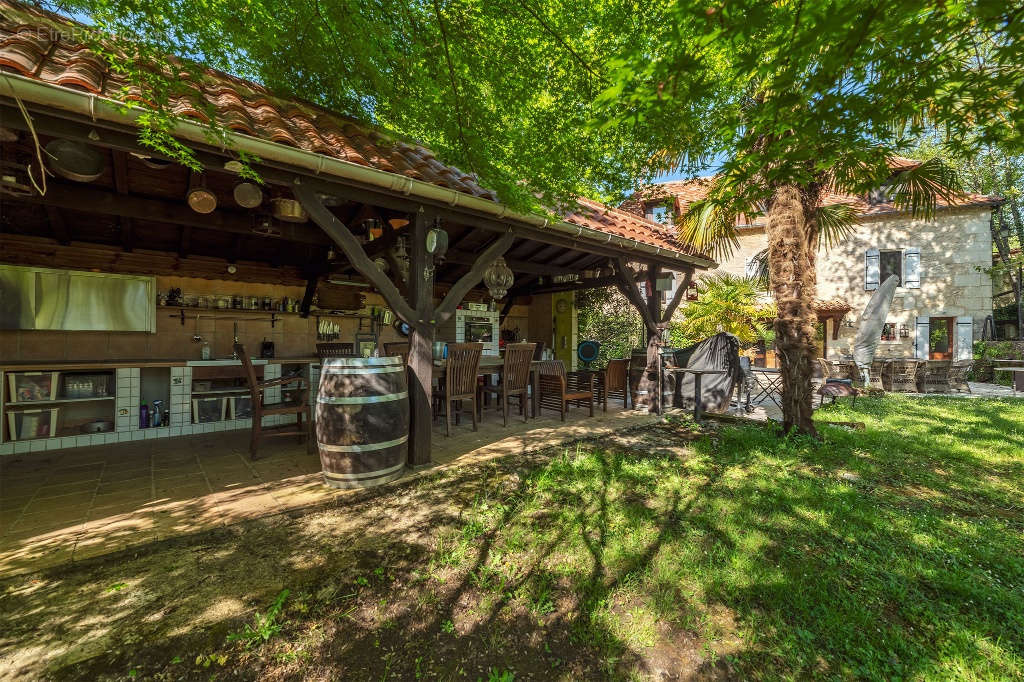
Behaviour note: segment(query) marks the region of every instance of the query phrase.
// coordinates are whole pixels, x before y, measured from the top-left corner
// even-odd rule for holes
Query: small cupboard
[[[114,430],[115,392],[114,370],[68,371],[15,371],[5,373],[3,389],[3,404],[4,410],[3,441],[20,441],[68,436]]]

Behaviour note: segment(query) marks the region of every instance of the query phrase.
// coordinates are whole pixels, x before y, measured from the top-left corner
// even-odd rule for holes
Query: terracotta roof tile
[[[191,91],[173,96],[168,104],[173,112],[207,124],[211,110],[220,124],[230,130],[441,186],[496,202],[497,194],[480,186],[474,176],[442,162],[427,148],[390,138],[379,131],[310,104],[280,99],[259,85],[210,69],[203,69],[204,77],[199,83],[189,82],[189,74],[182,68],[176,77],[191,86]],[[122,94],[127,83],[122,76],[110,72],[102,59],[82,45],[63,39],[74,31],[58,31],[53,28],[74,23],[70,19],[7,0],[0,0],[0,68],[48,83],[75,88],[106,97],[146,103],[137,87],[128,86],[127,95]],[[700,255],[678,241],[672,231],[636,215],[587,200],[579,200],[579,206],[563,217],[567,222],[671,251]]]
[[[819,313],[834,313],[843,314],[852,310],[852,306],[847,302],[839,297],[826,300],[822,299],[815,299],[814,306],[815,311]]]
[[[705,198],[710,190],[713,177],[703,177],[685,181],[673,181],[651,185],[640,190],[621,205],[623,209],[641,216],[646,204],[663,199],[670,199],[674,202],[677,215],[685,214],[692,202]],[[870,202],[862,197],[828,192],[822,197],[823,205],[850,204],[854,206],[865,216],[885,215],[905,213],[890,201]],[[936,207],[940,210],[952,208],[996,206],[1002,203],[1003,199],[997,196],[965,192],[959,200],[952,202],[938,200]],[[897,170],[903,170],[920,165],[921,162],[896,156],[890,166]],[[742,215],[737,224],[759,226],[765,224],[764,217],[757,217],[752,220]]]

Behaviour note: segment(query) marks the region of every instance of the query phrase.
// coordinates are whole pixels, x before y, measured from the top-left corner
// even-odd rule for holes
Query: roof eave
[[[485,213],[499,219],[513,220],[538,229],[549,229],[600,245],[611,245],[640,254],[655,255],[690,266],[705,269],[718,265],[712,260],[562,221],[553,221],[537,214],[517,212],[505,205],[419,180],[317,153],[280,144],[234,131],[225,131],[225,136],[237,150],[286,164],[318,176],[331,176],[365,183],[393,193],[421,198],[459,208]],[[102,96],[6,72],[1,74],[9,86],[8,92],[24,101],[100,120],[137,127],[137,120],[146,110],[137,105],[130,105]],[[196,143],[209,143],[208,127],[196,122],[180,119],[175,122],[173,135]]]

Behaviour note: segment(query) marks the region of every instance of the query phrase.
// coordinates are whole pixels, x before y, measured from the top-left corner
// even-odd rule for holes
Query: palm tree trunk
[[[814,298],[816,290],[815,255],[813,246],[816,242],[815,208],[818,194],[812,189],[783,184],[774,189],[767,211],[768,225],[767,229],[771,286],[778,312],[774,325],[777,349],[780,357],[783,387],[782,404],[784,429],[788,432],[794,429],[802,433],[817,435],[812,419],[812,372],[816,354]]]

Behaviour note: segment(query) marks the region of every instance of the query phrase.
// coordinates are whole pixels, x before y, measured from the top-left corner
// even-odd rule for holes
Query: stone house
[[[860,209],[861,219],[853,234],[832,249],[822,248],[817,261],[818,287],[816,305],[820,324],[819,345],[823,357],[837,359],[851,355],[860,315],[878,284],[894,273],[901,279],[882,336],[879,354],[883,357],[912,357],[938,359],[966,359],[971,357],[973,341],[982,337],[984,327],[993,310],[991,215],[1003,199],[970,193],[952,204],[940,202],[933,220],[916,219],[898,210],[885,196],[859,197],[831,194],[825,200],[828,204],[849,203]],[[690,203],[705,197],[712,181],[707,177],[694,180],[656,184],[633,196],[623,208],[667,224],[686,212]],[[746,276],[757,272],[753,257],[767,247],[766,222],[760,215],[738,224],[738,245],[730,257],[722,261],[717,271]],[[894,170],[908,167],[914,161],[897,158]]]

